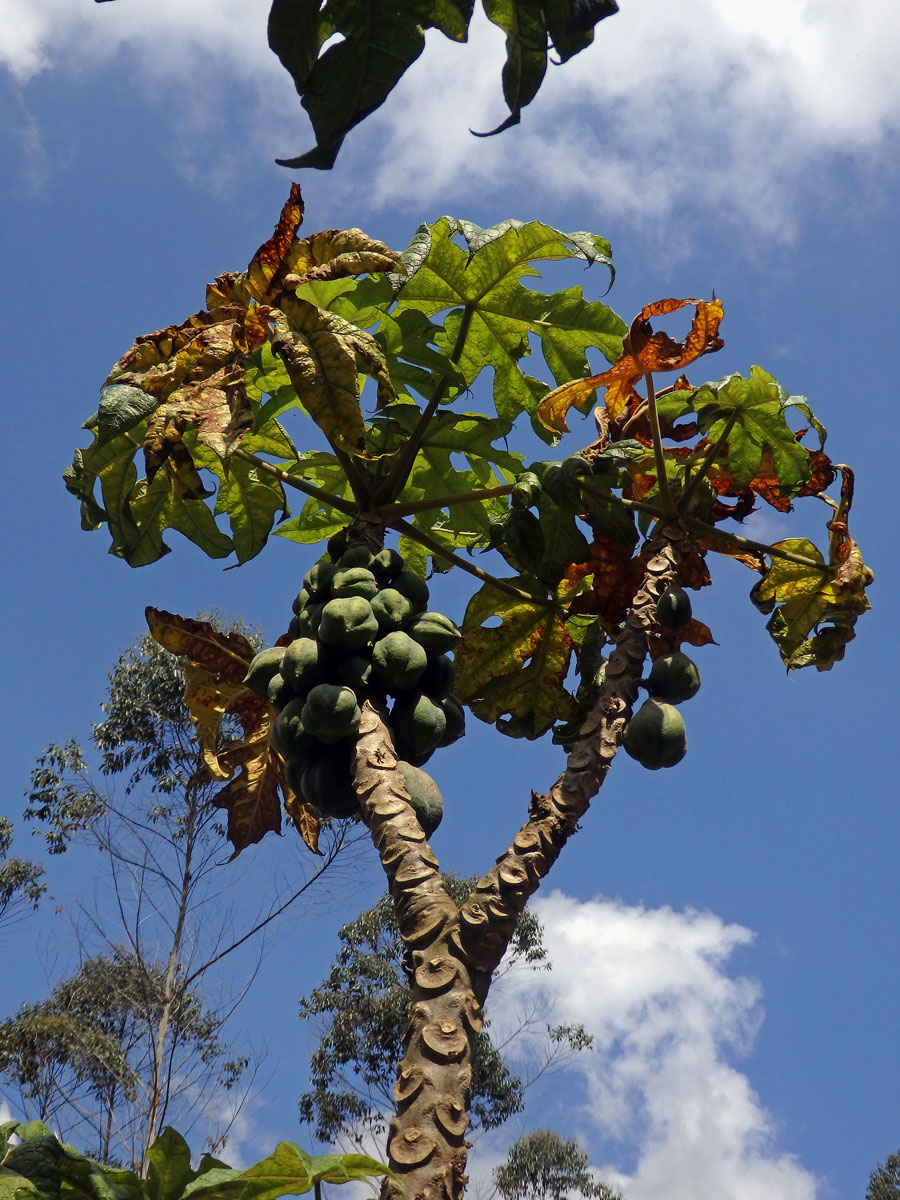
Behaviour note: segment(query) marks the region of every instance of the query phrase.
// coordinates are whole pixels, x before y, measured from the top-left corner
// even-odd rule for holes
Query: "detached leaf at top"
[[[348,132],[382,104],[425,46],[425,31],[435,28],[453,41],[466,42],[474,5],[473,0],[406,0],[405,4],[379,0],[273,0],[268,23],[268,43],[291,76],[312,123],[317,145],[301,156],[275,160],[284,167],[330,169]],[[616,0],[482,0],[488,19],[506,32],[506,60],[502,74],[503,95],[511,114],[493,133],[519,122],[521,109],[534,98],[546,73],[548,42],[563,63],[591,43],[595,24],[618,11]]]

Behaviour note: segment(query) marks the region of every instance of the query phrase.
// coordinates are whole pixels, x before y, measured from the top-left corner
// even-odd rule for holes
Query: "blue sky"
[[[523,1121],[578,1132],[604,1176],[634,1200],[789,1200],[861,1197],[870,1168],[900,1145],[895,762],[897,639],[891,616],[897,582],[893,428],[897,318],[900,86],[894,63],[900,14],[884,0],[845,5],[702,0],[673,14],[665,0],[622,1],[622,13],[600,26],[594,48],[550,76],[519,128],[484,142],[467,134],[502,118],[496,36],[460,48],[436,39],[384,109],[349,137],[334,173],[303,176],[307,230],[355,225],[401,249],[419,222],[448,212],[486,225],[510,215],[598,233],[611,240],[619,276],[607,301],[628,320],[646,302],[666,295],[723,297],[725,349],[706,364],[712,378],[759,363],[808,400],[829,429],[829,453],[858,471],[852,529],[876,575],[871,610],[835,671],[787,678],[747,593],[753,578],[733,563],[715,564],[714,583],[694,603],[720,644],[697,652],[705,686],[685,710],[691,749],[677,770],[651,774],[621,757],[538,903],[555,969],[513,983],[497,1001],[495,1021],[512,1020],[516,1003],[542,1003],[593,1028],[598,1048],[536,1095]],[[49,740],[88,735],[114,658],[142,628],[145,604],[188,614],[214,606],[258,622],[275,638],[310,556],[278,538],[241,570],[226,571],[174,536],[172,555],[136,572],[106,554],[105,534],[84,534],[60,480],[110,366],[136,337],[199,309],[207,280],[243,265],[272,228],[291,178],[271,160],[307,149],[311,138],[289,80],[264,45],[265,8],[224,0],[44,1],[0,0],[0,90],[5,250],[6,411],[4,648],[4,811],[17,818],[32,761]],[[294,1118],[308,1047],[295,1002],[327,969],[336,927],[379,893],[377,872],[361,862],[358,892],[284,934],[238,1018],[270,1044],[273,1077],[248,1110],[235,1154],[281,1137],[305,1138]],[[472,720],[471,736],[433,761],[448,812],[433,845],[445,868],[484,871],[520,823],[531,787],[547,788],[562,766],[556,748],[507,741]],[[50,913],[4,934],[4,951],[25,965],[0,987],[0,1010],[37,997],[61,918]],[[518,1128],[478,1144],[472,1170],[482,1177]],[[461,619],[468,590],[458,583],[434,588],[440,607]],[[293,847],[273,841],[252,863],[295,862]],[[765,538],[787,536],[790,522],[773,514],[754,525]],[[821,530],[822,516],[810,501],[790,531]],[[53,889],[60,903],[86,881],[57,875]],[[575,273],[591,298],[605,289],[605,276]],[[562,450],[575,450],[593,435],[577,422]]]

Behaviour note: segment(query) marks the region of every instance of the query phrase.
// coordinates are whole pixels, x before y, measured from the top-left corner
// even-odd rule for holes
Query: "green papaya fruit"
[[[350,759],[347,747],[333,746],[308,765],[302,776],[302,791],[305,798],[316,810],[320,816],[331,819],[361,818],[359,803],[353,787]]]
[[[301,710],[300,719],[305,731],[326,744],[331,745],[345,738],[354,736],[359,728],[361,715],[354,691],[348,687],[325,683],[317,685],[311,689]]]
[[[323,608],[317,630],[317,636],[324,644],[348,651],[360,650],[378,635],[378,623],[368,600],[359,596],[350,596],[330,600]]]
[[[447,718],[442,707],[423,693],[418,692],[410,695],[404,695],[395,701],[391,714],[391,723],[399,756],[417,766],[422,764],[438,746],[446,731]]]
[[[333,563],[337,563],[348,548],[349,544],[349,537],[348,530],[345,528],[338,531],[329,538],[326,544],[326,551],[330,559]]]
[[[399,760],[396,769],[403,779],[410,798],[410,803],[427,838],[433,834],[441,822],[443,814],[443,801],[440,791],[432,777],[419,768],[403,760]]]
[[[539,574],[544,560],[544,537],[539,518],[528,509],[512,509],[507,520],[504,535],[506,544],[515,561],[523,571]]]
[[[365,567],[354,567],[346,568],[342,566],[333,578],[331,586],[331,594],[334,599],[347,596],[361,596],[370,601],[376,594],[378,590],[378,583],[373,573]]]
[[[333,563],[321,561],[315,564],[303,578],[303,588],[307,591],[309,600],[323,600],[327,599],[332,580],[338,568]]]
[[[321,618],[325,605],[321,603],[310,603],[298,613],[296,620],[299,637],[312,638],[317,638]]]
[[[375,556],[369,546],[361,542],[356,542],[349,545],[347,549],[340,559],[338,564],[341,571],[356,568],[370,568]]]
[[[296,697],[296,693],[279,672],[272,676],[268,684],[266,697],[269,702],[279,708],[283,708],[288,702]]]
[[[428,663],[424,672],[419,681],[419,689],[433,699],[442,700],[449,696],[453,689],[455,678],[455,668],[453,660],[446,654],[429,656]]]
[[[302,711],[305,701],[299,697],[288,702],[275,718],[270,727],[270,738],[272,743],[286,761],[292,758],[312,759],[322,752],[322,744],[305,731],[302,721]]]
[[[404,559],[394,548],[383,548],[373,559],[370,568],[382,583],[390,583],[404,568]]]
[[[465,710],[460,701],[454,695],[449,695],[441,701],[441,708],[445,717],[445,731],[438,745],[440,749],[452,744],[465,735]]]
[[[415,688],[427,665],[427,655],[425,649],[407,633],[397,630],[387,634],[374,643],[371,659],[373,673],[391,693],[409,691]]]
[[[317,683],[322,681],[325,664],[325,654],[321,644],[312,638],[301,637],[292,641],[286,649],[282,662],[281,673],[285,681],[299,695],[306,692]]]
[[[372,610],[382,632],[388,632],[403,627],[413,614],[413,605],[407,597],[392,587],[385,587],[375,595],[371,601]]]
[[[307,605],[310,599],[310,592],[306,587],[302,587],[292,603],[292,611],[296,616]]]
[[[392,581],[391,586],[402,593],[410,601],[414,613],[423,612],[427,608],[429,593],[428,585],[422,577],[409,570],[404,569],[397,574]]]
[[[247,672],[242,682],[255,694],[262,699],[267,699],[268,685],[273,676],[280,673],[285,651],[285,647],[272,647],[263,650],[256,654],[249,664]]]
[[[678,586],[670,586],[660,597],[656,606],[656,613],[658,622],[673,632],[677,632],[681,629],[692,619],[692,608],[690,599],[684,589]]]
[[[460,630],[451,619],[438,612],[426,611],[413,617],[406,627],[406,631],[410,637],[424,647],[429,653],[440,654],[452,649],[461,636]]]
[[[695,663],[686,655],[680,651],[658,657],[653,663],[648,677],[647,684],[650,695],[658,699],[677,705],[693,697],[699,690],[701,683],[700,673]]]
[[[289,639],[294,640],[301,636],[300,622],[297,616],[292,616],[288,626],[287,632]]]
[[[346,657],[342,656],[335,661],[332,668],[332,675],[334,681],[353,689],[357,696],[361,696],[369,690],[372,679],[372,664],[370,658],[360,655],[351,655]]]
[[[649,697],[626,725],[622,744],[628,754],[646,768],[655,770],[676,765],[686,754],[686,738],[684,721],[679,711],[671,704]]]

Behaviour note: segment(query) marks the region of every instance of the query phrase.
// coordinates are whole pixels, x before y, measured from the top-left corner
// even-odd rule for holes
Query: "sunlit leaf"
[[[278,1144],[274,1152],[241,1173],[242,1183],[241,1200],[278,1200],[280,1196],[304,1194],[320,1183],[342,1184],[391,1174],[389,1168],[366,1155],[334,1155],[312,1156],[295,1143],[285,1141]]]
[[[446,216],[428,229],[418,242],[420,256],[398,293],[396,314],[411,308],[430,316],[448,309],[443,330],[437,338],[437,349],[455,358],[468,387],[486,366],[494,370],[494,401],[499,416],[512,420],[521,410],[533,414],[546,387],[521,369],[520,361],[531,353],[529,336],[540,338],[547,362],[558,381],[589,370],[585,351],[590,347],[599,348],[610,361],[619,353],[624,326],[608,306],[583,299],[580,287],[548,294],[523,286],[522,278],[538,275],[533,262],[574,258],[609,263],[608,244],[590,234],[566,234],[538,222],[505,222],[497,235],[480,239],[468,253],[453,240],[454,234],[463,232],[462,223]],[[591,239],[592,254],[585,244]],[[470,237],[476,227],[468,226]]]

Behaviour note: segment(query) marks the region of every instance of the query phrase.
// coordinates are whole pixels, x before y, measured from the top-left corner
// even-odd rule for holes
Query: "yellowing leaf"
[[[865,591],[875,577],[863,561],[857,545],[848,532],[848,518],[853,492],[853,475],[849,468],[842,467],[841,499],[828,526],[830,533],[830,563],[826,565],[820,551],[806,538],[794,538],[775,543],[777,547],[822,563],[822,569],[775,558],[764,576],[751,591],[751,599],[763,612],[772,614],[767,626],[789,670],[813,664],[819,671],[829,669],[843,657],[846,645],[853,638],[856,619],[870,607]]]
[[[291,281],[292,288],[306,282],[341,278],[373,273],[405,271],[400,254],[378,240],[371,238],[360,229],[352,228],[348,230],[326,230],[294,242],[286,258],[291,275],[300,277]]]
[[[274,314],[273,348],[284,363],[300,401],[334,446],[354,454],[363,453],[365,425],[359,401],[359,368],[377,380],[379,405],[395,397],[382,350],[374,338],[338,316],[309,302],[284,296],[283,310]]]
[[[456,673],[455,692],[482,721],[497,723],[499,729],[515,736],[540,737],[555,721],[569,719],[574,709],[574,699],[563,687],[574,643],[568,631],[562,610],[536,600],[534,604],[511,597],[487,584],[470,600],[462,627],[463,637],[455,653]],[[483,621],[499,616],[501,623],[498,627],[483,627]]]
[[[667,299],[646,305],[635,318],[624,341],[622,354],[609,370],[586,378],[569,382],[548,393],[538,407],[538,417],[546,428],[557,433],[568,432],[565,417],[570,407],[584,405],[598,387],[606,387],[605,403],[610,417],[614,418],[624,411],[636,396],[635,385],[646,374],[661,371],[680,370],[703,355],[720,349],[723,343],[717,332],[723,315],[722,303],[714,297],[710,302],[693,299]],[[668,314],[692,303],[697,307],[689,334],[681,341],[677,341],[664,332],[653,333],[649,317]]]

